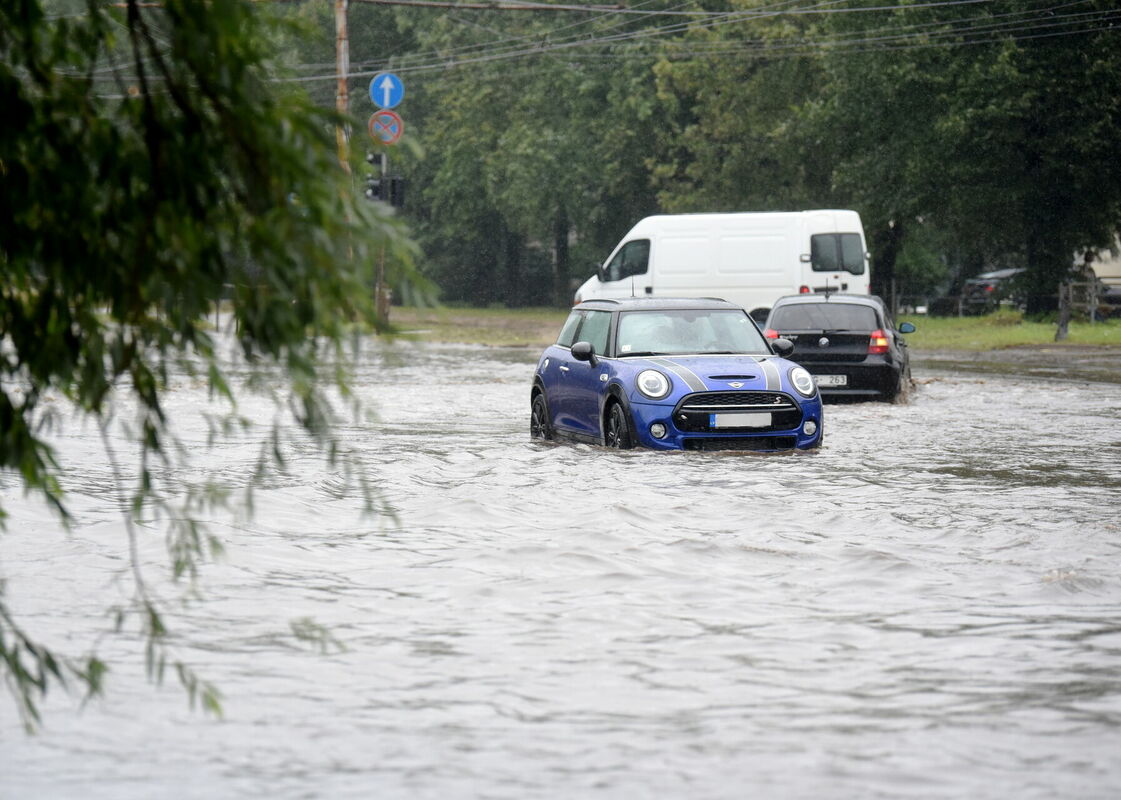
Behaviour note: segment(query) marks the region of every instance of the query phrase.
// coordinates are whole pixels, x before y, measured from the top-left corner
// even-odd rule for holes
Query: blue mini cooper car
[[[592,299],[574,307],[555,344],[546,349],[537,365],[531,392],[531,436],[540,439],[563,438],[621,448],[640,446],[663,450],[740,450],[773,451],[816,448],[822,441],[822,403],[814,380],[805,369],[775,354],[789,354],[794,346],[787,340],[768,341],[742,308],[719,299]]]

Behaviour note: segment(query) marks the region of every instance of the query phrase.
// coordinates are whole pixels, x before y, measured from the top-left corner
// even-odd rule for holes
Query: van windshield
[[[766,342],[745,311],[729,309],[700,309],[696,310],[659,310],[624,312],[619,315],[617,338],[617,352],[620,357],[650,355],[709,354],[723,353],[736,354],[771,354]]]
[[[857,275],[864,273],[864,251],[860,234],[854,233],[842,233],[838,234],[818,234],[811,236],[811,261],[813,272],[844,271]]]

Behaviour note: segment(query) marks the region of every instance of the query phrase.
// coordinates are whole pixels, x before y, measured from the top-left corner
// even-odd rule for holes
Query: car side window
[[[648,269],[650,246],[650,240],[644,239],[627,242],[610,261],[605,270],[605,281],[618,281],[629,277],[646,273]]]
[[[611,317],[610,311],[586,311],[583,323],[580,327],[578,333],[578,340],[591,343],[596,354],[606,353]]]
[[[577,311],[573,311],[569,316],[561,330],[556,343],[557,345],[565,347],[571,347],[575,340],[575,335],[580,322],[583,316],[582,312]]]

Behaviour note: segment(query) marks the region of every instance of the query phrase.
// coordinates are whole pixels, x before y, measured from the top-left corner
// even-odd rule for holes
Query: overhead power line
[[[355,3],[412,7],[429,7],[453,9],[519,11],[559,11],[602,12],[606,11],[622,13],[628,11],[622,5],[574,5],[524,2],[518,3],[496,2],[476,2],[466,3],[449,0],[350,0]]]
[[[1024,40],[1120,31],[1121,11],[1053,13],[1057,10],[1085,3],[1067,3],[1043,9],[952,21],[934,21],[910,25],[888,26],[818,39],[767,41],[682,42],[673,53],[658,53],[672,58],[701,57],[736,53],[761,57],[800,56],[821,50],[862,52],[874,45],[896,49],[977,45],[1003,40]],[[418,72],[452,68],[564,52],[570,60],[622,59],[632,57],[652,58],[650,51],[626,53],[617,49],[608,54],[576,51],[611,45],[625,45],[631,48],[643,47],[646,42],[688,30],[690,26],[677,24],[595,37],[574,37],[553,41],[511,40],[512,44],[491,49],[484,46],[465,48],[469,53],[457,52],[419,54],[416,61],[396,61],[394,70],[400,72]],[[324,80],[331,76],[315,75],[275,79],[288,82],[308,82]],[[727,24],[732,20],[702,21],[703,28]],[[354,78],[370,77],[380,70],[352,72]],[[956,41],[946,41],[955,37],[972,37]]]
[[[844,32],[832,31],[817,38],[731,39],[707,42],[684,38],[673,41],[671,47],[650,48],[655,42],[664,44],[669,37],[689,31],[714,29],[729,24],[834,10],[843,12],[850,7],[834,8],[840,0],[830,0],[810,6],[793,5],[798,0],[785,0],[746,11],[721,12],[719,16],[628,30],[631,18],[621,18],[612,10],[600,11],[591,19],[565,24],[552,30],[544,41],[534,35],[512,36],[437,52],[409,54],[392,62],[393,72],[411,73],[458,68],[551,55],[562,56],[567,63],[598,63],[660,58],[675,60],[737,57],[754,59],[798,58],[824,51],[856,54],[879,50],[900,50],[979,46],[1001,41],[1023,41],[1101,33],[1121,32],[1121,10],[1075,10],[1088,4],[1087,0],[1075,0],[1029,9],[943,20],[929,18],[907,24],[896,14],[889,24]],[[366,62],[346,77],[351,80],[371,77],[389,66],[389,62]],[[337,79],[338,73],[271,78],[275,82],[324,82]],[[922,7],[975,4],[977,0],[921,3]],[[876,6],[881,10],[909,10],[919,5]],[[654,17],[659,10],[631,8]],[[576,30],[597,23],[596,33]],[[405,5],[415,5],[421,0],[393,0]],[[317,65],[297,65],[291,69],[314,69]]]

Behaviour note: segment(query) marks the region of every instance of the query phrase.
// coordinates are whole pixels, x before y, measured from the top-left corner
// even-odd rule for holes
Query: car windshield
[[[766,354],[770,352],[765,340],[744,311],[729,309],[661,310],[622,312],[619,318],[617,340],[619,356],[734,353]]]
[[[870,306],[830,302],[829,303],[795,304],[781,307],[775,310],[770,327],[778,331],[796,330],[801,331],[871,331],[878,328],[875,312]]]

